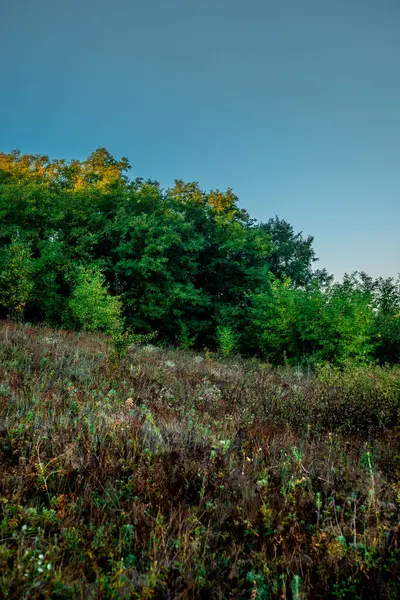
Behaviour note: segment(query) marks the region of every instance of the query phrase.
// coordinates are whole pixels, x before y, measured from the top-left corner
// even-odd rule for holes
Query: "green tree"
[[[330,361],[342,364],[350,360],[359,362],[368,360],[372,351],[371,338],[371,326],[373,318],[369,294],[353,288],[346,283],[332,285],[325,289],[321,289],[317,282],[306,288],[294,288],[290,280],[286,279],[282,282],[275,278],[272,285],[272,294],[254,294],[249,316],[249,330],[257,341],[261,353],[273,362],[280,363],[286,358],[293,362],[311,362]]]
[[[29,245],[16,235],[13,239],[9,246],[3,249],[0,258],[0,305],[6,310],[8,315],[19,318],[22,317],[27,303],[31,296],[33,288],[32,274],[33,270],[30,250]]]
[[[276,217],[258,225],[238,204],[238,199],[231,189],[203,191],[197,183],[177,180],[173,188],[164,191],[157,182],[128,178],[129,164],[126,158],[116,160],[105,148],[99,148],[83,161],[52,160],[44,155],[24,155],[17,151],[0,154],[0,303],[3,317],[9,312],[60,326],[65,313],[76,326],[125,336],[124,321],[138,333],[150,333],[156,330],[164,341],[189,347],[218,347],[226,354],[237,350],[245,354],[261,354],[276,362],[309,360],[358,361],[377,358],[381,362],[400,361],[400,284],[390,279],[375,280],[362,273],[349,275],[335,285],[326,270],[313,270],[316,259],[312,237],[297,233],[289,223]],[[70,277],[77,265],[92,265],[84,271],[79,267],[76,280]],[[121,338],[121,348],[128,338]]]
[[[283,219],[276,217],[265,223],[260,223],[257,227],[271,238],[271,252],[268,258],[271,273],[282,281],[288,277],[296,287],[306,285],[315,279],[322,283],[328,283],[332,281],[333,277],[329,275],[325,269],[321,270],[313,271],[313,263],[319,260],[316,256],[312,246],[314,238],[311,235],[304,238],[302,232],[295,234],[293,226]]]
[[[376,358],[382,363],[396,363],[400,362],[400,277],[396,280],[393,278],[380,278],[374,282],[374,298],[375,316],[373,328],[373,333],[376,346],[375,351]]]
[[[200,289],[196,289],[197,258],[204,239],[197,233],[191,221],[187,219],[183,208],[164,196],[159,187],[153,182],[136,182],[120,205],[116,218],[110,228],[109,234],[115,244],[112,254],[114,261],[113,269],[125,307],[128,323],[137,331],[159,330],[161,337],[177,342],[183,323],[187,323],[189,337],[194,333],[190,325],[190,316],[195,314],[200,304],[208,301]]]
[[[72,295],[68,303],[68,308],[73,320],[78,328],[89,331],[98,332],[102,332],[112,336],[117,336],[122,334],[124,327],[124,323],[121,315],[122,311],[122,305],[119,297],[110,295],[104,276],[96,267],[90,267],[78,266],[74,277],[75,283],[73,288]]]

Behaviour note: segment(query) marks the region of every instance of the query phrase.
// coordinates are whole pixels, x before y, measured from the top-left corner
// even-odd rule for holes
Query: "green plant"
[[[103,332],[117,339],[123,335],[122,303],[118,297],[110,295],[106,284],[104,275],[95,267],[90,267],[78,266],[74,277],[75,283],[69,305],[69,309],[73,318],[83,330]]]
[[[216,334],[218,345],[220,350],[224,356],[228,356],[232,354],[239,349],[239,343],[238,336],[231,327],[227,326],[219,325],[216,330]]]
[[[0,255],[0,305],[7,309],[9,315],[18,318],[22,317],[27,303],[31,296],[34,285],[32,280],[33,270],[30,248],[28,244],[19,236],[14,236],[11,242],[3,251]]]

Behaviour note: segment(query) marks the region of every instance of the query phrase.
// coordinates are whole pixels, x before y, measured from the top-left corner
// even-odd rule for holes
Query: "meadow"
[[[274,367],[260,360],[143,345],[134,347],[119,361],[105,336],[52,329],[2,320],[0,330],[0,598],[65,599],[170,599],[234,599],[397,598],[400,594],[399,526],[400,522],[400,367],[364,366],[335,367],[326,365],[312,371],[288,366]]]

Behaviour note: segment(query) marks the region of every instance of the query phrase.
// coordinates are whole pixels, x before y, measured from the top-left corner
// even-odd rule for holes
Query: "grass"
[[[400,368],[350,367],[341,372],[327,367],[312,375],[289,369],[276,370],[256,360],[222,359],[208,352],[202,354],[144,346],[136,348],[118,364],[105,338],[5,322],[0,323],[0,597],[44,599],[196,598],[217,599],[396,598],[400,596],[400,428]]]

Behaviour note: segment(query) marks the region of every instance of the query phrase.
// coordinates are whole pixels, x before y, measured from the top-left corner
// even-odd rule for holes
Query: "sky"
[[[203,190],[232,188],[250,214],[261,222],[278,215],[306,235],[313,234],[319,269],[324,267],[339,279],[346,272],[362,270],[374,277],[397,276],[400,267],[400,0],[33,0],[0,0],[0,151],[7,152],[18,147],[23,153],[46,154],[53,158],[84,159],[97,147],[105,147],[117,158],[127,156],[132,166],[131,175],[158,180],[165,189],[177,179],[198,181]]]

